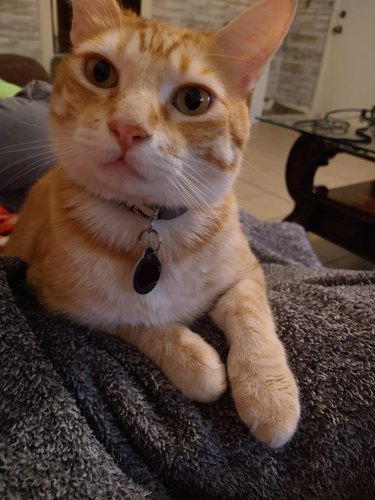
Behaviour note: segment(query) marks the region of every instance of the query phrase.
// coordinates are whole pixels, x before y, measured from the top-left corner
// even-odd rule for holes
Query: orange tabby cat
[[[297,386],[288,365],[283,347],[276,334],[271,312],[267,301],[262,270],[240,229],[237,206],[232,189],[249,133],[248,110],[246,100],[267,61],[278,47],[286,33],[295,11],[295,0],[264,0],[248,9],[230,24],[214,34],[193,32],[174,28],[121,11],[115,0],[73,0],[72,54],[68,55],[58,70],[51,107],[51,129],[58,166],[39,181],[26,200],[17,226],[6,249],[6,254],[19,256],[28,263],[28,283],[43,304],[52,312],[63,314],[79,322],[120,336],[151,358],[186,396],[199,401],[216,400],[226,388],[227,373],[238,414],[257,438],[272,446],[282,446],[295,432],[300,412]],[[203,312],[208,312],[227,337],[230,347],[226,368],[216,351],[187,326]]]

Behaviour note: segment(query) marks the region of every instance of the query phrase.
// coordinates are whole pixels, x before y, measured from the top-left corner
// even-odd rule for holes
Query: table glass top
[[[257,117],[258,120],[276,125],[306,134],[316,136],[334,141],[343,146],[343,150],[350,150],[354,153],[365,157],[375,161],[375,109],[371,110],[364,110],[361,116],[361,110],[343,110],[339,112],[329,112],[322,116],[318,117],[309,117],[305,115],[298,116],[296,115],[291,116],[275,115]]]

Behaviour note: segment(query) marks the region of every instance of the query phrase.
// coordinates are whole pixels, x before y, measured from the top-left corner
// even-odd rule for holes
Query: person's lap
[[[51,90],[51,85],[45,82],[33,81],[28,84],[16,97],[0,100],[0,123],[2,127],[0,138],[0,205],[4,206],[11,211],[18,211],[29,189],[38,179],[41,175],[53,166],[53,155],[49,146],[48,133],[48,113]]]

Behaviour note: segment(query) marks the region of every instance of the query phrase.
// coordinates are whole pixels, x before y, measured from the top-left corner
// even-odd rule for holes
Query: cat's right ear
[[[72,25],[70,36],[73,46],[76,47],[83,41],[87,39],[93,34],[98,31],[98,26],[105,24],[113,26],[116,20],[120,19],[121,14],[121,10],[117,1],[115,0],[70,0],[72,7],[73,14]]]
[[[287,32],[295,14],[297,4],[297,0],[261,0],[251,6],[230,23],[215,34],[214,38],[216,43],[217,56],[221,58],[238,90],[241,94],[246,95],[252,91],[265,65],[279,47]]]

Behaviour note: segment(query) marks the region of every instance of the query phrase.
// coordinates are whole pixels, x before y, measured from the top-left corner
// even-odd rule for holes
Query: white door
[[[326,52],[313,106],[313,112],[320,112],[340,108],[369,108],[375,105],[375,0],[336,0],[337,4],[333,16],[330,32],[327,38]]]

